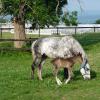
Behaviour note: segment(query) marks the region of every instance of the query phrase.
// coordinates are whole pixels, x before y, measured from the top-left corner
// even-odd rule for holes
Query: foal
[[[57,84],[59,85],[63,84],[62,83],[60,80],[57,76],[58,72],[61,67],[63,68],[67,68],[68,70],[68,79],[66,79],[65,84],[67,84],[70,80],[72,76],[72,67],[75,63],[77,61],[82,62],[81,57],[82,56],[78,55],[70,58],[65,59],[61,58],[56,58],[51,61],[52,63],[55,67],[54,73],[56,80]]]

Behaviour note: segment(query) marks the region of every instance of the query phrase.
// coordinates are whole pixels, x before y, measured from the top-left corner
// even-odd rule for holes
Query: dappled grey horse
[[[32,65],[32,76],[34,79],[34,70],[36,65],[38,68],[38,76],[40,80],[42,80],[42,76],[41,73],[43,64],[48,57],[52,59],[59,58],[68,59],[66,58],[71,58],[79,54],[81,55],[82,62],[81,64],[80,71],[84,79],[90,79],[90,68],[86,54],[83,49],[81,45],[80,45],[78,41],[71,36],[67,36],[63,37],[55,37],[41,38],[33,42],[32,47],[33,62]],[[60,82],[60,80],[56,78],[57,80],[55,81],[59,80]]]

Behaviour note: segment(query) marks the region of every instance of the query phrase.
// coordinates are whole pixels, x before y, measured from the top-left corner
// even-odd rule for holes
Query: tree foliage
[[[3,18],[0,18],[0,23],[5,23],[9,20]]]
[[[29,1],[27,4],[28,4],[28,8],[26,8],[30,10],[29,11],[31,12],[32,9],[32,13],[29,13],[28,14],[29,20],[31,20],[33,27],[33,28],[37,26],[44,27],[45,26],[49,27],[49,25],[51,25],[55,26],[59,23],[60,19],[59,20],[61,13],[62,15],[62,8],[66,3],[67,5],[67,0],[58,0],[60,2],[58,9],[58,11],[56,12],[57,2],[57,0],[39,0],[35,0],[33,4],[31,2],[31,5]],[[57,17],[56,15],[57,12],[57,16],[58,15]]]
[[[62,20],[67,26],[71,26],[75,25],[75,27],[78,23],[77,18],[78,20],[77,15],[77,11],[71,11],[73,12],[68,12],[64,13],[63,18],[62,16]]]
[[[100,24],[100,19],[97,19],[95,23],[98,24]]]
[[[1,14],[10,15],[13,17],[19,17],[20,15],[20,8],[19,10],[20,6],[20,2],[23,3],[23,11],[24,9],[23,13],[24,11],[23,15],[23,19],[26,21],[30,21],[35,29],[39,24],[39,26],[44,27],[45,25],[47,26],[52,25],[54,26],[58,24],[60,20],[59,18],[61,14],[62,16],[62,8],[66,3],[67,5],[67,0],[6,0],[1,0],[2,4],[2,8],[3,7],[1,12],[3,13]],[[57,12],[56,11],[56,9],[58,2],[59,1],[59,3],[58,7]],[[56,14],[57,13],[58,16],[56,16]]]

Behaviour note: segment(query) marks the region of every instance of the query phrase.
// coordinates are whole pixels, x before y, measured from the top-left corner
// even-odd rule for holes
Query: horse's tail
[[[35,47],[34,47],[37,40],[33,42],[31,48],[32,55],[33,59],[34,60],[36,56],[35,51]]]

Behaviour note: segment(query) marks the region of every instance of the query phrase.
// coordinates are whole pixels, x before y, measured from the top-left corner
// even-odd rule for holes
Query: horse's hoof
[[[61,83],[57,83],[59,86],[62,85],[62,81]]]
[[[63,84],[62,83],[59,79],[59,81],[57,81],[57,83],[59,86]]]
[[[65,85],[69,83],[67,82],[64,83]]]
[[[40,78],[38,79],[42,81],[44,79]]]
[[[65,84],[68,84],[69,82],[70,81],[65,81]]]

